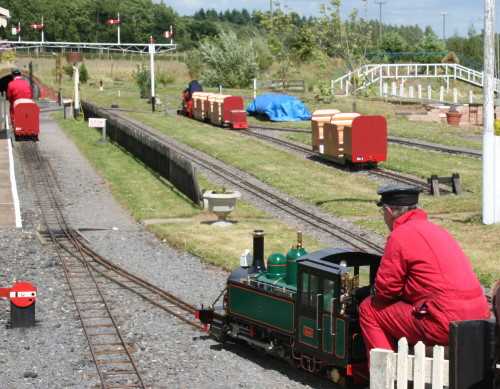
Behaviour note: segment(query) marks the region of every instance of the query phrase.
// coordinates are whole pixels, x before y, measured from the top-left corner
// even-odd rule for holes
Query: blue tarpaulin
[[[247,108],[247,112],[251,115],[259,116],[264,115],[272,121],[295,121],[310,120],[312,115],[302,101],[295,97],[287,95],[270,93],[258,96]]]

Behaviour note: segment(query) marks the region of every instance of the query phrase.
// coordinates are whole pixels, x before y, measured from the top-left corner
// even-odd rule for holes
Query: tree
[[[418,44],[417,49],[419,52],[416,58],[418,62],[429,63],[435,62],[439,62],[445,54],[445,45],[443,41],[437,37],[437,36],[430,26],[425,29],[424,35],[422,39]]]
[[[212,86],[223,85],[227,88],[239,88],[248,87],[257,74],[258,67],[253,42],[249,40],[245,41],[240,40],[234,32],[221,32],[216,38],[207,38],[200,44],[199,53],[203,63],[202,78],[205,83]]]

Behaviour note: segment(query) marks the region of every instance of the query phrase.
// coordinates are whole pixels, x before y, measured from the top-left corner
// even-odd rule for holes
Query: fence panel
[[[370,389],[395,389],[394,383],[396,382],[396,389],[408,389],[408,381],[413,381],[413,389],[423,389],[427,388],[438,389],[443,389],[449,387],[449,361],[444,359],[444,348],[436,345],[433,349],[433,358],[426,357],[426,351],[425,346],[422,342],[418,342],[414,348],[414,355],[408,355],[408,344],[406,339],[402,338],[398,343],[398,353],[389,350],[373,349],[370,353]]]
[[[82,106],[86,117],[102,117],[107,119],[107,129],[109,138],[133,155],[156,173],[170,182],[182,193],[198,206],[201,202],[201,195],[198,184],[195,170],[190,161],[186,160],[160,141],[149,136],[140,129],[130,124],[125,122],[94,105],[87,102],[82,102]]]

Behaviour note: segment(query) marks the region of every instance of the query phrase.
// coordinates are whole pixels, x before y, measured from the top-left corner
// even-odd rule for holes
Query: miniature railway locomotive
[[[319,110],[314,112],[311,123],[312,127],[312,149],[320,158],[343,164],[357,165],[375,165],[387,159],[387,146],[388,140],[386,119],[382,116],[363,116],[357,113],[341,113],[337,110]]]
[[[39,137],[40,127],[39,120],[40,110],[35,101],[26,98],[22,98],[15,101],[12,110],[11,119],[13,132],[16,140],[33,140],[38,141]]]
[[[244,108],[244,101],[242,97],[197,91],[192,93],[186,92],[183,99],[183,108],[178,113],[197,120],[208,122],[214,125],[224,127],[229,127],[232,129],[248,129],[247,113]]]
[[[262,231],[254,231],[253,263],[249,264],[250,254],[242,256],[242,266],[230,274],[223,297],[223,307],[201,308],[196,315],[204,325],[209,326],[209,333],[219,341],[238,340],[292,362],[298,367],[315,374],[324,374],[335,383],[355,382],[360,373],[366,371],[366,352],[360,331],[358,316],[358,307],[364,297],[368,295],[380,262],[380,256],[374,254],[331,248],[308,254],[302,246],[300,234],[297,246],[293,247],[286,255],[276,253],[268,256],[267,269],[264,263],[264,236]]]

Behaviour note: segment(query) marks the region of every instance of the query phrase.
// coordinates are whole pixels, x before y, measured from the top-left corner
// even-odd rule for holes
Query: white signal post
[[[500,136],[496,136],[494,130],[494,93],[495,49],[495,0],[485,0],[484,35],[484,83],[483,87],[484,99],[484,104],[483,108],[484,116],[483,155],[483,223],[488,225],[500,222],[500,165]]]
[[[152,110],[154,113],[155,109],[155,66],[154,62],[155,48],[153,37],[151,35],[150,40],[149,46],[150,64],[150,71],[151,93],[151,98]]]
[[[42,15],[41,20],[41,41],[43,44],[44,40],[44,18]]]
[[[73,66],[74,87],[74,106],[75,116],[79,114],[80,110],[80,105],[79,84],[79,80],[80,82],[78,63],[75,63]]]
[[[121,33],[120,28],[121,22],[120,17],[120,13],[118,13],[117,16],[118,23],[117,28],[117,40],[118,44],[121,44]]]

